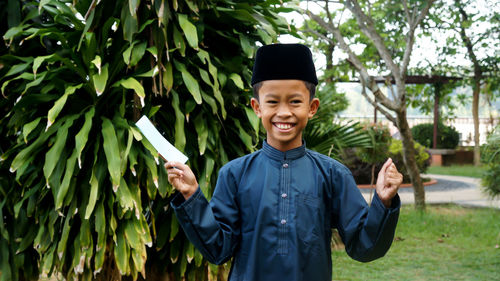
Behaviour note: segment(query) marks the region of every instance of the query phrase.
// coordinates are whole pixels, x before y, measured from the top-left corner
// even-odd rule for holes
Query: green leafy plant
[[[438,126],[438,139],[437,148],[455,149],[458,145],[459,141],[459,134],[455,128],[439,123]],[[433,124],[429,123],[419,124],[412,127],[411,129],[414,140],[429,148],[433,148]]]
[[[403,150],[402,142],[399,140],[393,139],[389,148],[389,152],[390,156],[401,174],[403,174],[403,182],[406,183],[410,182],[409,174],[408,173],[403,162],[403,153],[402,148]],[[418,168],[420,173],[425,173],[428,166],[430,166],[430,154],[427,152],[425,147],[419,143],[415,141],[414,144],[416,155],[415,156]]]
[[[363,129],[367,132],[370,137],[372,141],[372,146],[368,148],[360,148],[356,149],[356,154],[363,162],[368,163],[376,163],[385,161],[387,158],[390,142],[391,144],[391,136],[388,128],[380,123],[363,123]]]
[[[344,95],[336,93],[334,88],[327,85],[319,90],[316,94],[320,101],[320,106],[316,114],[309,122],[303,134],[304,139],[308,148],[340,160],[345,149],[353,147],[368,147],[372,144],[370,140],[370,136],[365,133],[359,123],[351,122],[344,124],[334,122],[335,116],[347,107],[347,101]]]
[[[380,123],[364,123],[362,126],[363,131],[370,137],[371,145],[367,147],[360,147],[346,150],[343,155],[343,161],[349,168],[355,179],[358,184],[374,184],[376,178],[376,174],[380,169],[389,156],[389,148],[391,141],[391,137],[388,128]]]
[[[201,189],[210,198],[218,169],[228,160],[253,151],[258,142],[259,121],[248,106],[252,58],[257,43],[269,44],[281,33],[293,32],[278,12],[284,10],[277,1],[265,2],[198,1],[70,0],[19,1],[8,0],[8,28],[2,27],[4,43],[0,60],[1,109],[0,124],[1,141],[0,185],[0,280],[36,279],[40,275],[62,274],[66,279],[118,280],[123,276],[153,280],[157,278],[200,280],[222,278],[218,267],[210,266],[185,238],[168,206],[173,192],[157,152],[135,127],[134,122],[142,115],[147,115],[174,145],[190,157],[189,164],[198,176]]]
[[[485,192],[493,198],[500,197],[500,126],[497,126],[493,132],[488,136],[486,145],[484,145],[481,156],[484,160],[484,164],[486,165],[486,170],[482,178],[482,184],[484,187]]]

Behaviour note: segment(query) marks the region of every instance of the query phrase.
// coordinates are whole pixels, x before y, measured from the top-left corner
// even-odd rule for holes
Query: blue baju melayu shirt
[[[220,264],[234,257],[229,280],[325,280],[331,280],[332,267],[330,241],[333,228],[337,228],[349,255],[356,260],[366,262],[384,256],[392,242],[399,214],[400,200],[398,195],[393,199],[391,208],[386,208],[376,194],[370,207],[360,193],[349,170],[337,161],[308,149],[303,146],[282,153],[264,142],[261,150],[231,161],[221,168],[212,199],[208,202],[199,188],[187,201],[179,193],[171,202],[180,223],[188,238],[211,263]]]

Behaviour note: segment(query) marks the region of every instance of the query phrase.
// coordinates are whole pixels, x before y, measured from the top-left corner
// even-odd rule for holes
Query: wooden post
[[[438,132],[439,114],[439,101],[440,97],[441,83],[435,83],[434,86],[435,93],[434,104],[434,115],[433,134],[433,149],[437,149]]]

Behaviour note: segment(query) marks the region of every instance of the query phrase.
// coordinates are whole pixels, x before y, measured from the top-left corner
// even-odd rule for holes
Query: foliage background
[[[0,134],[2,134],[0,172],[0,280],[30,279],[60,271],[67,278],[112,280],[128,274],[134,279],[141,275],[149,280],[164,275],[171,279],[179,279],[184,275],[188,280],[216,278],[218,268],[209,266],[185,238],[168,206],[172,193],[161,161],[150,144],[142,137],[133,123],[142,115],[147,115],[164,135],[190,158],[189,164],[197,175],[203,192],[210,197],[218,169],[230,159],[255,150],[259,137],[259,121],[248,108],[252,57],[256,46],[273,42],[279,32],[293,32],[277,13],[285,10],[279,1],[234,2],[230,1],[109,1],[10,1],[1,3],[8,16],[8,22],[2,21],[1,29],[5,43],[1,48],[0,67],[1,100]],[[162,267],[157,267],[152,257],[157,257]]]
[[[457,130],[453,127],[446,125],[439,121],[438,125],[437,148],[451,149],[455,149],[458,145],[459,141],[459,134]],[[412,127],[411,130],[415,141],[429,148],[434,148],[433,134],[434,124],[428,123],[424,124],[419,124]]]
[[[498,125],[491,134],[487,137],[487,143],[483,145],[481,155],[483,164],[485,164],[486,170],[482,178],[482,184],[486,193],[493,198],[500,197],[500,125]]]

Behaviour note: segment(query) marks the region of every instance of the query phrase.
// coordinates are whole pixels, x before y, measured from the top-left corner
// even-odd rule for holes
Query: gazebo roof
[[[408,75],[406,78],[405,83],[408,84],[426,84],[443,83],[447,83],[455,81],[462,80],[462,78],[461,77],[457,77],[440,75]],[[392,76],[375,76],[374,78],[377,83],[383,83],[390,82],[395,85],[395,82]]]

